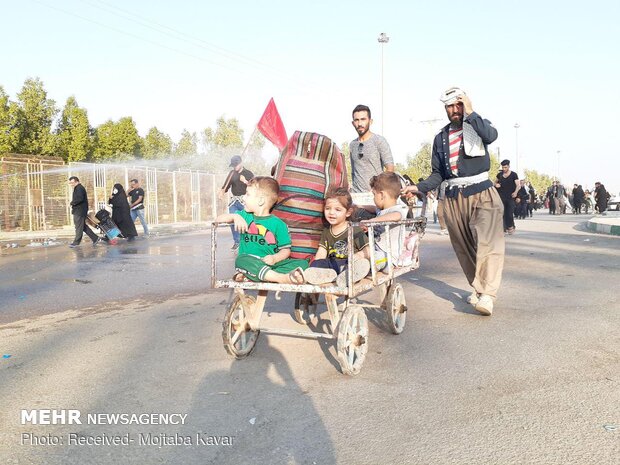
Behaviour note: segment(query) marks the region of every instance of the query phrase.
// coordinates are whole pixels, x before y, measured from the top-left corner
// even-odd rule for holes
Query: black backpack
[[[95,215],[95,216],[100,222],[104,222],[110,218],[110,213],[105,209],[100,209]]]

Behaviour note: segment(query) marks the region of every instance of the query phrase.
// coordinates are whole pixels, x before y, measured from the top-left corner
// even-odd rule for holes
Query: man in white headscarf
[[[454,87],[445,91],[440,98],[450,121],[434,139],[432,151],[432,173],[426,180],[405,189],[405,193],[428,192],[441,184],[445,185],[444,213],[450,239],[462,269],[474,291],[467,299],[481,315],[491,315],[501,279],[503,269],[505,245],[503,230],[503,204],[489,176],[490,160],[488,145],[497,139],[498,133],[491,123],[473,110],[471,100],[461,89]]]

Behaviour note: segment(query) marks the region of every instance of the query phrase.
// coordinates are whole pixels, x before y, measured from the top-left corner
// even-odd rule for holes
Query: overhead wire
[[[284,72],[270,65],[206,41],[202,39],[147,18],[130,11],[109,4],[102,0],[96,0],[92,1],[86,0],[79,0],[82,2],[137,23],[156,31],[180,40],[191,43],[194,45],[201,47],[225,57],[240,61],[244,63],[251,64],[266,68],[278,73]],[[169,34],[161,30],[162,29],[169,31],[176,35],[176,37]],[[113,10],[120,12],[116,14]],[[135,19],[125,16],[129,15]],[[100,4],[105,6],[96,5],[96,3]]]
[[[169,27],[142,17],[134,13],[106,4],[107,8],[96,5],[86,0],[79,0],[84,3],[145,27],[165,36],[174,38],[176,40],[190,44],[208,52],[217,54],[233,62],[261,69],[267,72],[273,77],[287,85],[315,94],[320,93],[313,83],[305,82],[300,78],[292,76],[267,64],[223,48]],[[156,41],[102,22],[45,2],[41,0],[30,0],[33,2],[62,13],[99,26],[158,47],[204,62],[217,66],[242,75],[247,75],[248,73],[224,63],[195,54],[191,52]],[[121,14],[110,10],[112,8],[125,13]],[[129,14],[139,19],[133,19],[125,15]],[[170,33],[157,28],[163,28],[172,32]]]

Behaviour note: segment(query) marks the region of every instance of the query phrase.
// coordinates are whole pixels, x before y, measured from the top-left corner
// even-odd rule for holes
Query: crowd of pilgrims
[[[565,188],[559,181],[555,181],[548,188],[545,194],[541,199],[545,207],[549,209],[549,214],[554,214],[559,215],[567,213],[569,209],[573,214],[590,213],[598,213],[603,214],[607,209],[607,203],[610,199],[610,195],[607,191],[602,183],[596,181],[594,190],[592,192],[588,189],[584,190],[581,184],[574,184],[572,190]]]
[[[584,189],[581,184],[574,184],[572,189],[568,189],[556,179],[543,193],[538,193],[528,180],[518,179],[518,175],[507,168],[498,173],[496,186],[505,206],[504,221],[504,231],[510,235],[515,231],[514,219],[525,219],[533,216],[533,210],[548,209],[548,213],[552,215],[561,215],[569,212],[573,214],[605,214],[610,196],[602,183],[596,181],[594,190]],[[424,204],[423,211],[432,211],[435,223],[440,220],[442,234],[447,234],[445,227],[442,223],[440,214],[437,213],[437,206],[441,212],[441,193],[437,190],[429,192],[427,200]],[[512,196],[516,189],[516,196]]]

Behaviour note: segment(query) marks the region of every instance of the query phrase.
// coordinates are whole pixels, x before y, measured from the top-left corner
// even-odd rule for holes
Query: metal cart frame
[[[390,228],[402,225],[412,226],[422,239],[426,225],[426,217],[420,217],[393,222],[365,221],[361,223],[351,223],[351,226],[364,226],[368,228],[371,269],[371,276],[357,283],[352,282],[352,273],[347,272],[347,287],[343,288],[331,283],[322,285],[300,284],[280,284],[276,283],[224,280],[217,280],[217,222],[212,223],[212,243],[211,284],[213,288],[230,288],[234,290],[234,297],[224,316],[222,336],[225,349],[237,359],[245,358],[251,353],[261,332],[272,334],[319,339],[335,340],[338,358],[343,374],[354,375],[359,373],[368,349],[368,321],[363,307],[386,309],[388,326],[393,334],[400,334],[405,327],[407,307],[402,286],[394,282],[396,278],[419,267],[418,256],[410,266],[397,267],[393,264],[391,254],[387,254],[386,272],[378,272],[375,266],[374,227],[384,226],[388,235],[388,247],[391,251]],[[329,319],[331,332],[301,331],[279,328],[271,328],[260,325],[269,291],[296,293],[293,317],[299,324],[308,324],[314,314],[318,319],[319,296],[323,293]],[[381,305],[368,304],[360,305],[355,299],[373,288],[379,288]],[[352,270],[353,258],[353,227],[348,228],[348,270]],[[256,298],[245,291],[257,291]],[[338,297],[345,297],[342,303],[337,302]]]

